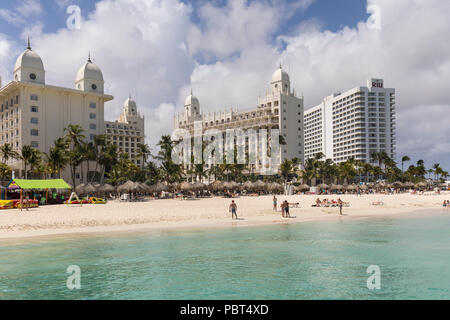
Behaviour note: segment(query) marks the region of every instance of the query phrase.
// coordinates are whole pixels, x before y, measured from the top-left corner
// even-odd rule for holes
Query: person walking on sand
[[[339,210],[339,215],[342,215],[342,212],[343,202],[339,197],[337,201],[338,202]]]
[[[289,208],[289,204],[286,200],[285,211],[285,216],[286,218],[290,218]]]
[[[229,207],[229,211],[230,211],[232,215],[232,218],[233,220],[235,216],[236,220],[238,218],[237,215],[237,206],[233,199]]]
[[[277,211],[277,199],[275,195],[273,198],[273,211]]]

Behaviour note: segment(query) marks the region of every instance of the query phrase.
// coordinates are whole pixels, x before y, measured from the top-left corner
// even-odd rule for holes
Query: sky
[[[0,4],[0,74],[4,85],[11,80],[14,63],[18,55],[25,49],[27,36],[31,37],[32,49],[42,57],[46,71],[46,83],[72,88],[77,70],[84,64],[90,51],[94,62],[102,69],[105,80],[105,90],[116,98],[105,106],[105,120],[116,120],[126,98],[131,94],[145,118],[147,143],[157,152],[156,144],[160,136],[173,132],[173,115],[183,110],[184,99],[192,89],[204,113],[231,107],[243,110],[256,107],[257,100],[269,87],[271,76],[280,63],[289,74],[295,91],[305,97],[305,110],[319,104],[324,97],[334,92],[342,92],[357,86],[363,86],[368,78],[383,78],[385,87],[396,88],[397,118],[397,162],[405,154],[412,158],[411,164],[422,158],[428,168],[439,162],[444,169],[450,170],[450,42],[446,41],[450,31],[450,1],[434,0],[295,0],[215,0],[211,1],[167,0],[2,0]],[[81,10],[80,30],[72,30],[67,27],[67,7],[76,4]]]

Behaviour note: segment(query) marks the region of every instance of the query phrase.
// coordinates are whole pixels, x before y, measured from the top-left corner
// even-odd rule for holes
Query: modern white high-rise
[[[194,123],[200,124],[202,132],[213,129],[220,131],[225,136],[227,129],[240,129],[245,130],[252,129],[256,131],[265,128],[270,136],[270,130],[277,128],[285,143],[280,145],[280,155],[276,157],[281,161],[288,159],[298,158],[302,161],[304,160],[303,139],[303,112],[304,108],[303,97],[297,97],[291,86],[289,74],[280,67],[274,72],[270,83],[271,88],[264,97],[258,99],[258,103],[256,108],[245,111],[238,112],[231,109],[217,112],[201,113],[199,100],[191,93],[186,99],[183,113],[175,115],[174,120],[174,125],[175,129],[182,129],[186,130],[192,134],[194,130]],[[255,172],[261,171],[263,163],[256,164]]]
[[[395,158],[396,149],[395,122],[395,88],[384,88],[383,79],[369,79],[365,87],[356,87],[343,93],[333,94],[325,98],[321,104],[305,111],[304,115],[305,135],[305,160],[312,157],[321,151],[326,157],[338,163],[352,158],[369,163],[373,163],[371,156],[374,152],[385,151],[391,158]]]

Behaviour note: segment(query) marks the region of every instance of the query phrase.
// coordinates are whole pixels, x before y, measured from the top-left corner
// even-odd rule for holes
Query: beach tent
[[[23,190],[46,190],[46,199],[48,202],[48,189],[71,189],[73,188],[62,179],[52,179],[40,180],[18,179],[13,179],[7,187],[7,190],[18,190],[22,193]]]
[[[70,185],[69,185],[62,179],[53,179],[39,180],[17,179],[13,179],[7,187],[8,190],[15,190],[19,189],[26,190],[36,190],[57,189],[71,189]]]

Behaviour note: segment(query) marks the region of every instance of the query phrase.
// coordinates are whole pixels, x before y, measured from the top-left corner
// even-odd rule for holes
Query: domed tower
[[[75,84],[75,88],[78,90],[104,94],[104,81],[101,69],[97,65],[92,62],[89,54],[88,60],[79,70],[76,77]]]
[[[192,89],[190,94],[185,100],[184,109],[185,107],[185,115],[187,115],[189,117],[195,117],[200,115],[200,108],[199,101],[192,93]]]
[[[119,118],[119,121],[125,123],[136,121],[136,119],[140,118],[140,117],[137,111],[137,104],[130,96],[124,103],[122,112]]]
[[[281,65],[280,63],[280,67],[273,74],[271,83],[272,91],[281,91],[282,93],[289,94],[290,90],[290,81],[288,73],[283,70]]]
[[[34,52],[31,48],[29,38],[28,40],[28,45],[26,50],[17,58],[13,74],[14,80],[17,81],[36,83],[41,84],[45,84],[45,72],[42,60],[38,54]]]

